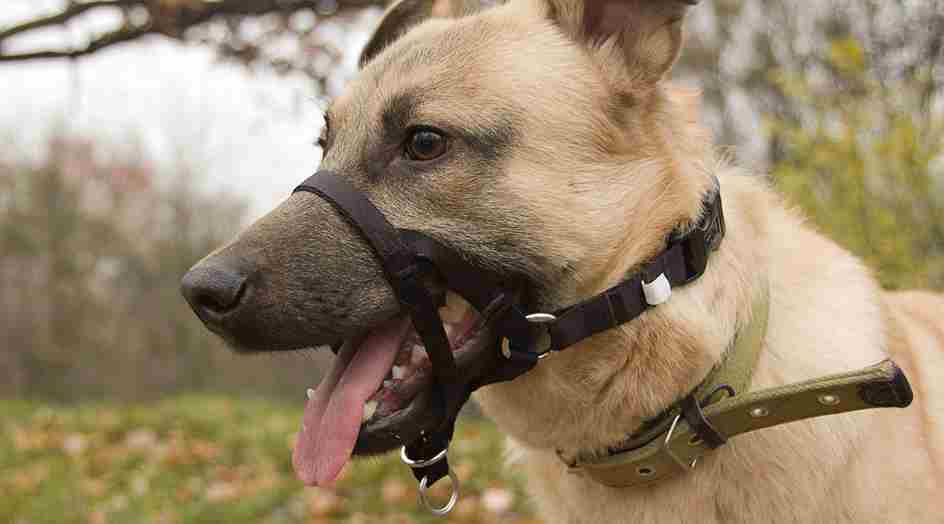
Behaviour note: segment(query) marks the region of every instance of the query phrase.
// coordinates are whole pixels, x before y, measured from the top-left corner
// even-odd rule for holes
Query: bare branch
[[[345,12],[373,6],[384,6],[384,0],[332,0],[333,13],[323,13],[327,0],[89,0],[81,2],[71,2],[60,12],[31,20],[0,30],[0,63],[50,59],[72,59],[91,54],[108,47],[132,41],[149,34],[158,34],[177,39],[183,39],[188,30],[222,17],[239,18],[265,15],[270,13],[291,14],[305,9],[318,13],[321,20]],[[128,9],[134,7],[139,7],[147,10],[148,22],[140,26],[127,25],[93,38],[89,44],[79,49],[44,49],[15,53],[4,52],[3,43],[12,37],[47,28],[65,26],[92,10],[106,8]]]
[[[95,0],[97,1],[77,2],[70,3],[62,12],[21,23],[0,31],[0,42],[15,35],[37,29],[65,24],[90,10],[103,7],[125,7],[148,4],[148,0]]]
[[[149,26],[140,28],[127,28],[104,34],[92,41],[82,49],[72,50],[47,50],[15,54],[6,54],[0,53],[0,63],[5,62],[47,59],[78,58],[117,44],[131,41],[153,32],[152,28]]]

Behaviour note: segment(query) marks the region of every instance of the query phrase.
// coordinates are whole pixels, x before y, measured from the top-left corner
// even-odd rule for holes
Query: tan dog
[[[717,155],[698,119],[696,94],[669,86],[664,79],[681,49],[684,3],[670,0],[513,0],[506,2],[403,0],[391,9],[364,53],[362,73],[328,110],[323,167],[341,174],[368,196],[396,226],[424,231],[489,269],[528,277],[530,310],[552,311],[611,287],[663,249],[668,233],[697,219],[714,177],[720,179],[728,233],[702,279],[675,291],[670,300],[629,323],[552,356],[520,379],[480,389],[476,399],[509,437],[513,467],[525,468],[539,513],[548,523],[793,522],[943,522],[944,506],[944,299],[928,293],[884,294],[859,261],[806,226],[758,177],[744,175]],[[309,401],[295,459],[296,470],[307,483],[329,484],[350,454],[390,451],[424,422],[430,376],[395,298],[368,246],[328,203],[311,194],[297,194],[226,247],[206,258],[184,278],[185,294],[206,324],[243,351],[283,350],[348,341],[336,366]],[[612,488],[568,471],[560,456],[599,456],[699,385],[752,317],[756,298],[769,289],[769,323],[753,376],[752,391],[871,365],[889,356],[901,364],[916,393],[908,410],[874,410],[809,419],[739,436],[698,463],[691,472],[647,487]],[[443,313],[451,329],[476,316],[452,295]],[[377,393],[351,377],[395,366]],[[456,352],[467,373],[476,372],[462,358],[487,358],[495,348],[463,347]]]

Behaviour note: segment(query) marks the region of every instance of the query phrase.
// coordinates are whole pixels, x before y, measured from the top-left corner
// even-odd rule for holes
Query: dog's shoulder
[[[944,490],[944,295],[923,291],[884,292],[884,312],[886,327],[887,352],[906,373],[915,395],[915,401],[909,409],[921,435],[919,447],[926,447],[928,464],[936,473],[935,477],[940,489]]]

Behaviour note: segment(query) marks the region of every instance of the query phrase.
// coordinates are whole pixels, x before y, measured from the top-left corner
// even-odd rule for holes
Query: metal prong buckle
[[[448,474],[451,484],[451,495],[449,500],[443,507],[437,507],[432,504],[428,497],[428,491],[429,485],[427,475],[421,479],[419,487],[419,497],[422,504],[433,514],[439,516],[444,516],[451,512],[459,499],[460,485],[459,479],[453,470],[449,467]],[[405,445],[401,450],[400,456],[402,461],[412,469],[418,469],[428,467],[438,463],[447,458],[448,448],[443,450],[430,459],[424,460],[414,460],[409,457]]]
[[[670,440],[673,435],[677,425],[683,415],[680,414],[675,417],[667,434],[662,445],[670,457],[684,470],[693,469],[696,465],[698,461],[698,457],[695,457],[687,464],[674,454],[670,446]]]

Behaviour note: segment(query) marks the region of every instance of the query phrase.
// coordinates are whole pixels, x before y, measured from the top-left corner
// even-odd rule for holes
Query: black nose
[[[238,306],[245,293],[247,286],[247,275],[236,269],[217,264],[201,264],[190,270],[183,278],[181,284],[182,293],[192,308],[201,319],[212,322],[218,320],[224,315],[235,310]]]

